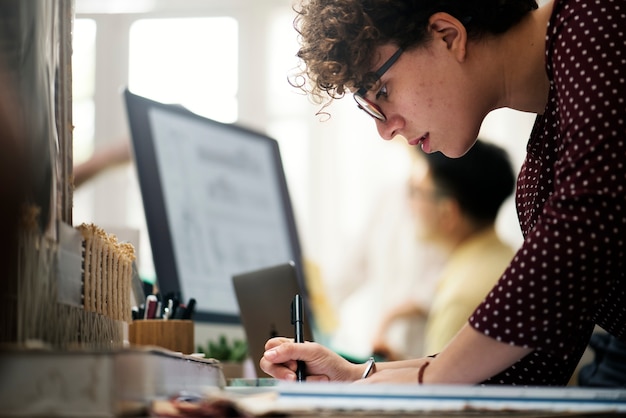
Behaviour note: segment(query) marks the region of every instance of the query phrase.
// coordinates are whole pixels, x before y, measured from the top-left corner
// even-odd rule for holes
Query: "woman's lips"
[[[417,145],[421,145],[422,150],[426,152],[430,152],[429,136],[428,132],[421,136],[422,137],[415,138],[409,141],[409,145],[413,146]]]

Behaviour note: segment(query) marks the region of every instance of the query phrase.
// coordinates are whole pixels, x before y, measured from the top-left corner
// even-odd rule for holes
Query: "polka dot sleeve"
[[[538,117],[527,148],[527,157],[518,181],[516,203],[525,241],[512,262],[492,291],[469,320],[474,329],[501,341],[555,353],[566,353],[581,335],[588,335],[596,322],[620,338],[626,338],[626,281],[624,277],[626,226],[626,125],[626,82],[626,9],[624,0],[556,0],[546,42],[546,69],[551,82],[549,98],[545,113]]]

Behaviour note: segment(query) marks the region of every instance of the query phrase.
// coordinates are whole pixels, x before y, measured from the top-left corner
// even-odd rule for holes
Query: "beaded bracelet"
[[[430,363],[431,362],[427,361],[419,367],[417,375],[417,381],[418,385],[422,385],[423,383],[423,378],[424,372],[427,367]]]

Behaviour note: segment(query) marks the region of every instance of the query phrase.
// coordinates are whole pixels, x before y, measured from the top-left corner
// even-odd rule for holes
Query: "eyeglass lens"
[[[371,116],[382,121],[386,121],[386,117],[380,108],[365,97],[367,89],[362,86],[353,96],[358,106]],[[403,48],[399,48],[379,69],[375,71],[375,73],[378,79],[395,63],[403,51]]]

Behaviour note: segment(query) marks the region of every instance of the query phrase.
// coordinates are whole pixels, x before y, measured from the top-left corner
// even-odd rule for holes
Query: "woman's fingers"
[[[307,365],[307,380],[330,380],[326,375],[325,361],[324,360],[328,355],[324,347],[316,343],[309,342],[301,343],[295,343],[290,339],[278,337],[270,340],[266,343],[266,350],[263,357],[260,361],[261,368],[267,373],[279,379],[290,380],[295,380],[295,371],[297,367],[296,361],[304,361]]]
[[[296,381],[296,375],[294,371],[285,364],[277,364],[267,360],[264,356],[260,361],[260,365],[262,370],[271,376],[277,379],[291,381]]]
[[[265,350],[268,350],[272,348],[280,345],[287,342],[293,342],[293,339],[288,338],[284,337],[275,337],[266,341],[265,348]]]

